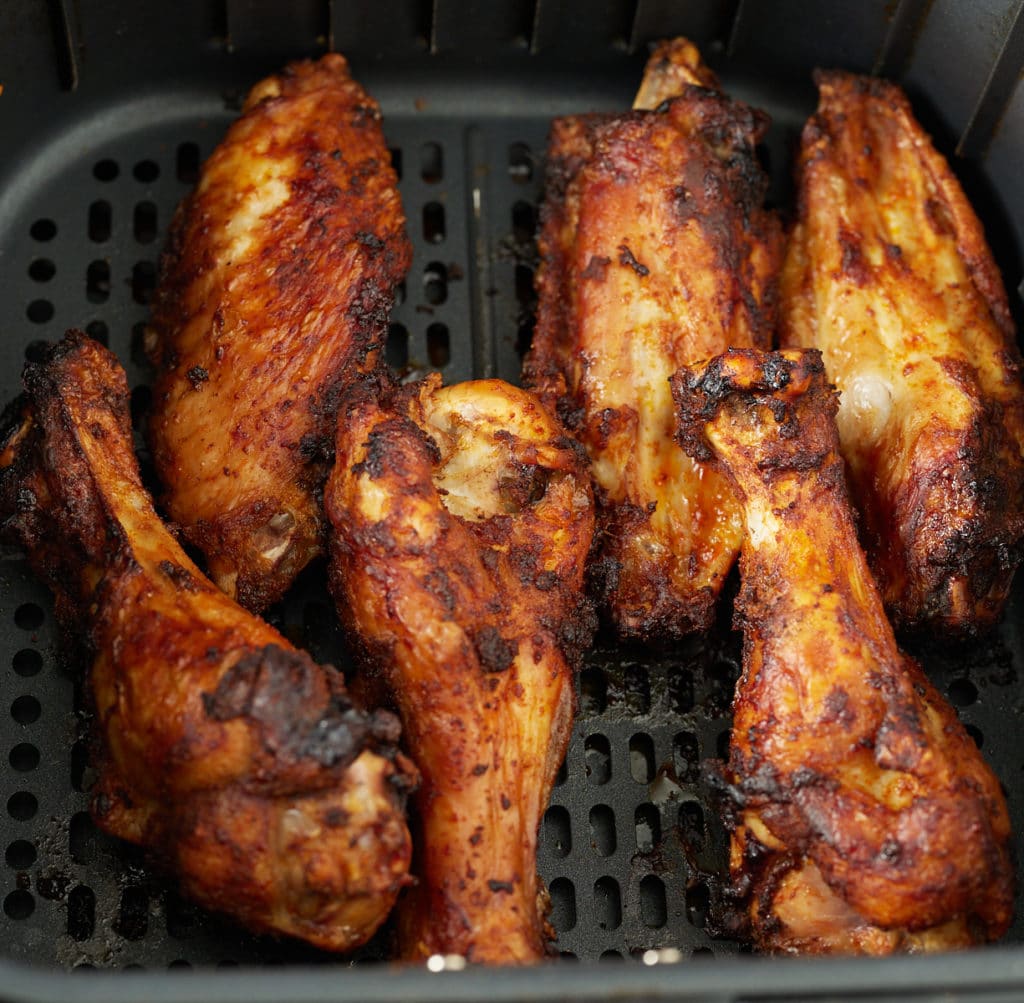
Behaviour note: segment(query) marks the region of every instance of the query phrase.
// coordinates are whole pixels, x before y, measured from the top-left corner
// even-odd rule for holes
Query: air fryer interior
[[[448,381],[493,374],[516,381],[532,324],[534,247],[547,127],[553,114],[627,108],[650,40],[680,32],[694,37],[733,94],[767,109],[775,121],[765,149],[776,205],[789,205],[791,147],[815,101],[808,70],[819,63],[883,73],[902,79],[929,127],[963,179],[986,224],[1012,294],[1019,284],[1024,201],[1014,181],[1024,148],[1024,106],[1016,82],[1024,55],[1021,5],[933,3],[676,3],[641,0],[485,3],[206,2],[127,5],[104,0],[11,6],[0,13],[2,79],[0,178],[0,388],[5,401],[16,395],[22,363],[71,325],[114,349],[128,370],[136,429],[144,428],[149,394],[141,341],[169,217],[254,82],[289,59],[334,48],[350,56],[357,76],[380,101],[415,250],[413,265],[392,316],[387,360],[404,373],[439,369]],[[740,649],[725,608],[713,635],[655,653],[599,641],[579,679],[580,705],[569,753],[541,828],[538,867],[550,890],[559,951],[567,958],[628,960],[654,948],[676,948],[682,961],[744,951],[720,929],[725,838],[703,766],[725,752]],[[89,820],[89,733],[77,687],[81,662],[58,638],[50,600],[17,553],[6,551],[0,574],[0,680],[6,762],[0,770],[3,956],[51,967],[146,968],[337,962],[301,945],[254,937],[186,903],[140,852],[101,835]],[[956,650],[918,651],[934,681],[953,703],[1005,786],[1015,830],[1024,831],[1022,588],[1017,586],[1002,628],[983,643]],[[318,565],[270,615],[286,634],[324,662],[350,664]],[[1024,938],[1020,893],[1011,943]],[[387,947],[383,934],[361,956],[379,958]]]

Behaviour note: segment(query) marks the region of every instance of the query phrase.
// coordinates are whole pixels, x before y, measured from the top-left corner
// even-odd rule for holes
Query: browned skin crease
[[[203,576],[162,524],[141,484],[133,449],[125,375],[111,354],[83,334],[71,333],[43,362],[27,365],[20,411],[9,409],[0,462],[0,515],[4,538],[22,545],[35,572],[54,590],[59,618],[92,657],[87,690],[95,716],[98,780],[92,800],[92,816],[102,830],[148,848],[154,860],[174,874],[185,894],[255,930],[296,936],[325,949],[348,950],[367,940],[382,923],[407,879],[412,846],[404,815],[405,794],[416,772],[396,749],[399,722],[387,712],[369,714],[351,703],[338,671],[317,665],[266,624],[239,607]]]
[[[368,386],[341,407],[339,418],[336,467],[327,484],[324,504],[334,530],[330,551],[332,588],[343,620],[358,640],[368,665],[401,714],[407,747],[424,776],[414,804],[417,884],[401,899],[397,916],[398,953],[407,960],[455,952],[475,962],[520,964],[544,958],[554,934],[546,921],[547,895],[536,873],[537,830],[570,736],[574,709],[573,669],[592,634],[593,618],[582,592],[582,571],[593,533],[593,504],[584,460],[533,396],[498,380],[483,380],[442,388],[438,376],[399,391]]]
[[[168,513],[206,556],[214,582],[248,608],[258,610],[278,598],[323,545],[324,526],[318,496],[330,465],[338,395],[357,373],[376,365],[396,287],[411,263],[411,247],[376,103],[350,77],[345,59],[333,53],[316,62],[300,62],[258,84],[249,95],[243,113],[205,164],[196,190],[182,204],[173,221],[154,304],[151,353],[157,368],[150,438]]]
[[[639,110],[620,116],[557,119],[552,126],[539,248],[537,327],[522,377],[588,450],[598,505],[598,538],[593,571],[597,590],[620,634],[646,640],[667,639],[710,626],[716,598],[740,546],[740,515],[725,479],[687,457],[673,440],[674,416],[667,380],[680,364],[717,354],[730,345],[768,347],[774,322],[774,284],[781,257],[781,232],[775,216],[760,208],[767,183],[753,150],[768,124],[764,116],[707,88],[716,82],[688,41],[677,40],[657,48],[651,59],[636,103],[657,111]]]
[[[735,695],[732,740],[724,777],[731,800],[731,869],[756,946],[770,952],[883,954],[959,947],[1000,937],[1011,922],[1014,879],[1007,808],[998,782],[951,708],[912,659],[900,653],[856,534],[836,432],[837,393],[828,385],[819,352],[790,350],[782,353],[734,352],[683,370],[672,379],[681,441],[687,450],[719,467],[733,482],[743,508],[742,588],[735,617],[744,634],[743,670]]]
[[[781,338],[784,345],[821,349],[829,375],[840,391],[839,432],[855,500],[863,516],[862,538],[890,614],[898,627],[939,629],[968,636],[991,626],[1000,617],[1019,558],[1024,526],[1024,403],[1019,354],[1004,289],[978,221],[953,174],[916,121],[904,94],[891,83],[834,72],[817,74],[820,106],[805,128],[798,164],[799,210],[782,277]]]

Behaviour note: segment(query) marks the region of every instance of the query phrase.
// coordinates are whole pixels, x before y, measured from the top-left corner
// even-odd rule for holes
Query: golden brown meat
[[[377,106],[349,76],[345,59],[333,53],[316,62],[300,62],[258,84],[249,95],[243,113],[204,166],[197,188],[176,213],[154,305],[152,354],[158,371],[149,436],[169,515],[205,554],[215,583],[254,611],[280,597],[297,574],[322,547],[324,532],[319,495],[330,464],[338,396],[355,374],[376,364],[396,286],[410,265],[411,249]]]
[[[782,344],[821,349],[830,378],[841,392],[839,431],[853,493],[864,518],[862,537],[890,615],[899,627],[939,626],[953,633],[970,634],[992,625],[1000,614],[1019,558],[1024,526],[1024,399],[1018,348],[1003,286],[978,222],[953,174],[914,118],[904,94],[892,83],[840,73],[819,73],[820,105],[805,128],[799,162],[799,217],[790,242],[782,280]]]
[[[680,436],[689,451],[716,464],[732,478],[743,507],[745,525],[737,619],[744,632],[743,671],[736,690],[731,748],[725,779],[733,800],[732,871],[746,904],[755,944],[767,951],[884,953],[947,948],[997,938],[1012,918],[1013,886],[1008,815],[1000,785],[951,709],[914,661],[900,653],[856,535],[835,428],[836,399],[817,351],[763,354],[745,350],[681,371],[672,381],[680,415]]]
[[[88,682],[102,753],[91,810],[100,828],[146,847],[179,878],[183,890],[208,908],[228,913],[251,929],[298,936],[320,947],[344,951],[365,941],[384,920],[406,879],[412,849],[402,807],[415,771],[396,749],[399,722],[388,712],[366,713],[349,701],[339,672],[318,666],[271,628],[235,604],[203,577],[159,520],[141,484],[132,448],[126,380],[112,355],[83,335],[71,334],[42,363],[27,366],[20,414],[10,410],[0,461],[0,510],[4,535],[23,544],[33,568],[54,591],[61,620],[84,638],[93,660]]]
[[[592,619],[582,595],[583,564],[593,535],[593,504],[584,462],[533,396],[494,379],[442,388],[436,377],[382,398],[372,386],[341,408],[335,469],[329,479],[324,502],[333,527],[331,575],[339,610],[401,712],[406,743],[424,778],[416,798],[415,887],[399,901],[397,924],[400,954],[407,959],[454,952],[476,962],[523,963],[542,958],[552,933],[546,922],[546,893],[536,874],[537,830],[569,739],[574,711],[573,664],[592,633]]]
[[[753,151],[767,124],[765,116],[702,87],[682,85],[681,95],[652,111],[636,111],[617,118],[563,119],[553,124],[539,248],[537,325],[523,377],[588,450],[598,503],[599,553],[595,566],[598,589],[622,635],[666,639],[709,626],[720,588],[739,550],[741,517],[724,479],[688,458],[674,441],[674,418],[668,378],[681,364],[719,353],[730,345],[767,347],[774,323],[774,285],[781,252],[780,230],[774,216],[760,208],[767,183]],[[653,55],[639,100],[663,98],[669,85],[691,74],[696,51],[678,43]]]

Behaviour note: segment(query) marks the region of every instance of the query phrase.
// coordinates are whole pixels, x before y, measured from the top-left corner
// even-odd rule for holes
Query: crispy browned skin
[[[106,832],[150,848],[156,860],[176,874],[184,891],[209,908],[228,913],[253,930],[290,934],[327,949],[346,950],[364,942],[384,920],[406,879],[412,847],[403,812],[405,793],[416,772],[396,749],[399,722],[387,712],[368,714],[350,702],[338,672],[317,665],[274,630],[241,608],[205,579],[160,522],[140,482],[132,447],[126,380],[112,355],[83,335],[69,335],[43,363],[27,366],[22,414],[6,433],[0,460],[0,512],[5,536],[22,544],[34,569],[54,591],[62,623],[83,637],[93,658],[89,682],[101,753],[92,805],[95,821]]]
[[[949,706],[914,661],[900,653],[855,532],[835,425],[837,402],[817,351],[763,354],[746,350],[680,372],[672,382],[680,413],[680,435],[688,450],[713,461],[732,478],[742,503],[745,525],[737,619],[744,632],[743,669],[734,700],[734,723],[726,779],[734,803],[731,870],[748,908],[750,927],[757,947],[767,951],[884,953],[949,948],[999,937],[1012,919],[1014,873],[1009,856],[1009,817],[999,783]]]
[[[537,328],[522,376],[587,448],[598,499],[599,546],[595,566],[597,586],[619,631],[626,636],[667,639],[710,625],[717,595],[740,547],[740,516],[725,480],[688,458],[673,440],[674,418],[667,378],[683,363],[717,354],[730,345],[767,347],[774,322],[774,283],[781,252],[780,230],[774,216],[760,208],[767,182],[756,161],[753,148],[767,125],[765,117],[708,89],[679,82],[696,72],[685,60],[696,58],[692,45],[677,43],[655,51],[641,94],[663,99],[667,82],[680,86],[682,94],[653,111],[636,111],[617,118],[561,119],[552,128],[539,248]],[[714,80],[706,70],[697,79]]]
[[[376,364],[395,290],[412,260],[402,210],[376,103],[350,78],[344,58],[329,54],[317,62],[299,62],[254,87],[243,113],[204,166],[198,186],[176,213],[154,305],[152,353],[157,369],[150,437],[169,515],[205,554],[215,583],[250,609],[257,610],[279,597],[306,563],[322,549],[324,531],[319,496],[330,463],[338,395],[356,373]]]
[[[422,772],[423,784],[416,796],[416,886],[400,900],[397,925],[400,954],[407,959],[454,952],[476,962],[525,963],[544,957],[552,933],[546,921],[547,895],[536,873],[537,830],[570,736],[574,707],[573,666],[594,625],[582,595],[583,566],[593,532],[593,504],[583,459],[532,395],[494,379],[441,388],[438,377],[380,400],[373,388],[352,400],[340,413],[336,468],[329,479],[324,502],[333,528],[331,576],[340,611],[400,711],[408,749]]]
[[[1018,351],[1003,286],[978,221],[952,173],[912,115],[908,101],[895,84],[841,73],[820,73],[820,106],[805,128],[799,162],[799,218],[791,239],[782,281],[782,344],[820,348],[830,377],[840,391],[839,431],[854,496],[864,518],[862,537],[888,609],[898,627],[940,627],[952,633],[971,634],[992,625],[1003,608],[1024,536],[1024,399]]]

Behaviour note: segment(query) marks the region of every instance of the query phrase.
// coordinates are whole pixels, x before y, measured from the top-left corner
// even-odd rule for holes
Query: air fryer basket
[[[4,402],[16,394],[23,361],[74,325],[115,350],[129,372],[137,428],[146,420],[149,376],[140,346],[168,219],[253,82],[290,59],[335,49],[349,55],[357,76],[380,101],[415,248],[414,263],[392,317],[387,359],[401,371],[441,370],[448,382],[488,374],[516,380],[532,324],[536,226],[547,125],[554,114],[627,108],[650,40],[682,33],[698,42],[733,94],[767,109],[775,121],[765,151],[777,205],[789,203],[791,147],[815,100],[808,73],[816,65],[834,65],[899,78],[961,178],[984,220],[1019,318],[1024,199],[1016,179],[1024,156],[1024,4],[1019,0],[864,0],[840,4],[738,0],[295,0],[198,0],[126,4],[112,0],[8,0],[0,10],[0,385]],[[538,866],[550,890],[563,960],[535,971],[426,973],[422,968],[380,967],[383,935],[351,966],[304,946],[251,936],[185,902],[140,853],[100,834],[88,818],[89,756],[77,682],[81,667],[57,636],[50,599],[16,552],[4,551],[0,575],[0,839],[6,861],[0,874],[0,999],[230,1000],[425,999],[576,999],[1019,998],[1024,991],[1024,917],[1019,915],[1003,946],[952,956],[888,960],[778,961],[737,957],[746,951],[718,930],[726,839],[700,768],[725,752],[739,649],[725,610],[713,635],[657,653],[599,642],[579,679],[580,709],[569,752],[541,829]],[[918,652],[1003,781],[1016,833],[1024,832],[1024,653],[1024,579],[997,634],[970,649]],[[270,617],[318,659],[346,665],[345,645],[325,590],[323,567],[313,567]],[[111,976],[93,969],[145,970]]]

